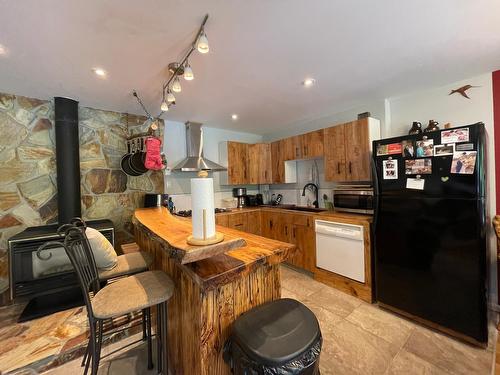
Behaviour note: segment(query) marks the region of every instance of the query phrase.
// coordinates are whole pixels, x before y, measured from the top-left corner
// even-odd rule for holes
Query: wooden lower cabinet
[[[215,217],[215,221],[216,225],[220,225],[226,227],[230,226],[229,225],[229,215],[216,215]]]
[[[314,217],[310,215],[256,210],[248,212],[238,212],[221,215],[216,215],[216,224],[239,230],[284,242],[295,244],[297,248],[294,253],[287,261],[288,263],[311,272],[315,271],[316,258],[315,247]]]
[[[247,213],[247,232],[252,234],[261,235],[261,212],[259,211],[252,211]]]
[[[295,244],[297,248],[294,255],[291,260],[291,263],[296,266],[308,270],[306,271],[314,272],[316,267],[315,244],[315,233],[314,229],[303,225],[293,225],[292,232],[291,243]]]
[[[228,227],[246,232],[247,232],[248,226],[247,213],[245,212],[242,213],[236,213],[228,215]]]

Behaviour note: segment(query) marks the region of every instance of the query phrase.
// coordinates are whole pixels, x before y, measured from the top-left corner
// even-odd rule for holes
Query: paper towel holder
[[[214,235],[210,237],[206,237],[206,209],[203,209],[203,238],[194,238],[191,234],[187,239],[187,243],[191,245],[198,246],[210,245],[218,243],[224,241],[224,234],[216,231]],[[202,178],[206,178],[208,175],[208,171],[198,171],[198,177]]]

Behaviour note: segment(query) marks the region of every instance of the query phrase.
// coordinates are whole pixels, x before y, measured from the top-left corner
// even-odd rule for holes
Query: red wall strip
[[[496,213],[500,215],[500,70],[499,70],[492,73],[493,89],[493,96],[494,118],[494,127],[495,149],[495,157],[496,161],[495,170],[496,192]],[[500,293],[499,296],[500,299]]]

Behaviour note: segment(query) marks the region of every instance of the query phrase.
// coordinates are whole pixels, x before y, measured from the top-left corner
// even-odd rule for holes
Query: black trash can
[[[266,303],[243,314],[234,322],[232,335],[225,344],[224,357],[235,375],[258,375],[265,374],[294,375],[312,375],[319,374],[319,361],[322,343],[322,337],[318,321],[313,312],[304,305],[295,300],[286,298]]]

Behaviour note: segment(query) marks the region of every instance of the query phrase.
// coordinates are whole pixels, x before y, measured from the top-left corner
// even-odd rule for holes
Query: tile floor
[[[335,374],[384,374],[388,375],[437,374],[491,374],[493,368],[496,333],[494,322],[491,318],[490,345],[488,349],[481,349],[460,342],[369,304],[313,280],[308,276],[295,271],[287,267],[282,267],[282,295],[300,300],[315,312],[319,320],[324,339],[320,365],[322,375]],[[116,354],[103,361],[98,374],[116,375],[129,374],[143,375],[156,373],[146,369],[145,345],[141,344],[127,351]],[[77,359],[45,373],[47,375],[79,374],[81,370]],[[110,352],[117,346],[124,345],[122,341],[104,348],[104,352]],[[134,340],[133,336],[124,340]]]

